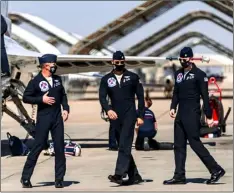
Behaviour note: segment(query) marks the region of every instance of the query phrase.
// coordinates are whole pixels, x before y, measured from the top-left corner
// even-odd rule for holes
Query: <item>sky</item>
[[[9,1],[9,12],[19,12],[28,13],[42,18],[46,20],[50,23],[68,32],[74,32],[82,36],[87,36],[127,12],[145,2],[143,1],[52,1]],[[179,18],[192,11],[197,11],[201,10],[208,11],[217,15],[231,23],[233,23],[233,19],[202,2],[194,1],[186,1],[180,4],[138,29],[111,45],[116,49],[124,51],[147,37],[163,28]],[[163,45],[173,40],[183,34],[189,31],[194,31],[202,33],[207,36],[226,46],[226,47],[233,50],[233,34],[217,25],[207,20],[199,20],[192,23],[185,27],[181,30],[174,34],[142,53],[139,55],[146,55]],[[196,46],[193,52],[204,53],[215,53],[204,46]],[[190,40],[178,46],[180,47],[192,41]],[[171,49],[172,53],[175,49]]]

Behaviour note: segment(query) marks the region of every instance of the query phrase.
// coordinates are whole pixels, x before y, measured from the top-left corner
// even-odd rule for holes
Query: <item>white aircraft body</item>
[[[11,33],[11,21],[7,18],[8,12],[8,1],[1,1],[1,8],[7,21],[8,25],[8,31],[9,37],[7,36],[4,37],[6,50],[11,68],[11,78],[9,82],[9,86],[4,89],[2,95],[2,111],[9,115],[24,127],[28,133],[33,137],[35,129],[35,124],[32,118],[28,114],[21,102],[20,97],[24,91],[25,86],[23,82],[27,82],[40,70],[38,69],[39,63],[38,57],[39,57],[46,53],[42,50],[37,52],[28,50],[21,46],[15,41],[10,37]],[[57,64],[58,68],[56,72],[57,75],[76,75],[80,72],[79,76],[91,76],[95,78],[98,77],[100,78],[102,75],[96,72],[104,73],[109,71],[114,67],[111,65],[112,55],[105,56],[100,54],[101,55],[70,55],[57,53]],[[166,57],[154,57],[132,56],[126,56],[126,67],[130,69],[138,68],[153,67],[164,63],[169,59]],[[10,97],[17,107],[21,115],[16,114],[7,108],[7,102]],[[19,28],[13,25],[13,28],[17,30],[21,30],[21,34],[26,32]],[[40,39],[36,38],[35,40],[38,44],[42,43]],[[48,53],[52,53],[48,51],[53,47],[51,47],[47,44]],[[202,61],[209,61],[209,58],[202,58]],[[32,42],[33,40],[33,35],[28,33],[32,39],[29,41]],[[52,48],[54,52],[58,51],[54,48]],[[25,77],[26,81],[24,79]]]
[[[2,111],[9,115],[24,127],[29,134],[33,136],[35,129],[35,123],[28,114],[23,105],[19,97],[24,91],[23,78],[29,79],[25,82],[29,81],[32,76],[40,70],[38,68],[39,64],[38,57],[42,56],[44,53],[33,51],[28,50],[21,46],[9,36],[4,35],[5,45],[8,58],[11,69],[11,79],[9,80],[9,84],[6,88],[2,89]],[[112,59],[112,55],[106,56],[82,55],[67,55],[57,53],[57,64],[58,68],[56,74],[59,75],[72,74],[83,73],[93,73],[94,78],[98,76],[96,72],[109,72],[112,68],[111,61]],[[131,69],[134,68],[151,67],[155,66],[159,62],[166,60],[166,57],[146,57],[126,56],[126,66]],[[5,14],[3,15],[7,21],[8,25],[8,34],[11,35],[11,21],[7,18],[8,12],[8,1],[1,1],[1,12]],[[18,115],[12,111],[7,107],[7,101],[10,97],[13,102],[14,102],[18,109],[21,115]],[[89,75],[91,74],[84,74]]]
[[[57,43],[64,43],[71,46],[77,43],[81,39],[85,38],[75,33],[68,33],[58,28],[47,21],[37,16],[32,15],[27,13],[15,12],[11,12],[10,14],[14,19],[17,24],[12,24],[12,34],[18,37],[26,42],[41,53],[48,53],[47,49],[48,50],[53,53],[56,54],[60,53],[58,49],[46,41],[41,39],[33,34],[27,31],[22,28],[18,24],[25,22],[29,24],[47,35],[53,38],[55,38]],[[71,90],[76,95],[75,99],[79,99],[83,97],[86,91],[88,85],[92,85],[96,86],[99,84],[99,80],[101,75],[97,72],[87,72],[89,73],[69,74],[63,75],[63,81],[65,85],[65,90]],[[108,45],[107,49],[102,49],[99,51],[93,48],[90,53],[92,55],[101,56],[108,55],[112,55],[113,52],[116,51],[113,47],[109,46]]]

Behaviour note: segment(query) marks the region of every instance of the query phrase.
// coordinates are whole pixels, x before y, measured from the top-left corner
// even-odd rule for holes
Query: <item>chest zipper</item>
[[[121,88],[121,86],[123,75],[122,77],[119,84],[119,88]]]
[[[183,78],[183,82],[184,82],[190,73],[190,72],[191,71],[187,72]]]
[[[123,76],[122,77],[120,80],[120,81],[119,83],[116,77],[116,81],[118,82],[119,86],[119,88],[121,88],[121,84]]]

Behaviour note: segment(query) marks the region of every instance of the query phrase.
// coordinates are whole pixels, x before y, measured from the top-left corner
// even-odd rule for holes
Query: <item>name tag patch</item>
[[[189,75],[186,80],[193,79],[194,79],[194,74],[189,74]]]
[[[58,82],[60,81],[56,79],[54,80],[55,84],[54,87],[56,87],[60,85],[62,83]]]
[[[55,83],[55,87],[59,86],[59,85],[62,83],[59,82]]]
[[[130,80],[130,76],[124,76],[124,78],[123,82],[129,81]]]

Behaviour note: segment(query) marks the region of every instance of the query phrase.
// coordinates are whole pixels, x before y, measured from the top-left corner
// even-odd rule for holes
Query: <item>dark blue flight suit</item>
[[[144,124],[140,126],[138,132],[138,136],[141,136],[142,138],[146,137],[153,138],[156,134],[155,125],[156,119],[154,114],[149,108],[145,108],[144,119]]]
[[[1,72],[4,73],[8,73],[10,72],[8,59],[7,56],[6,50],[5,48],[4,35],[7,31],[7,24],[3,16],[1,14]]]
[[[174,125],[174,143],[175,163],[176,167],[175,169],[174,178],[181,179],[185,178],[186,147],[187,139],[191,147],[208,169],[210,173],[214,173],[220,170],[221,167],[219,166],[206,148],[205,148],[200,139],[200,127],[201,129],[200,120],[201,115],[200,100],[201,95],[203,100],[204,106],[204,111],[207,118],[212,118],[212,112],[209,105],[208,86],[208,80],[205,73],[201,69],[197,68],[195,64],[192,64],[192,69],[184,76],[184,69],[182,68],[175,72],[175,84],[174,88],[172,101],[170,109],[176,109],[177,105],[179,106],[175,120]]]
[[[66,160],[64,152],[64,123],[62,118],[61,109],[61,104],[64,110],[69,111],[69,106],[67,101],[67,97],[62,83],[61,77],[56,75],[52,75],[53,83],[53,88],[49,83],[43,76],[40,72],[36,77],[30,81],[24,93],[23,98],[23,102],[31,104],[37,104],[38,106],[37,118],[36,127],[35,142],[33,147],[27,158],[22,174],[22,179],[30,180],[38,158],[40,154],[43,149],[48,138],[49,130],[51,133],[52,139],[54,143],[55,153],[55,180],[63,180],[66,170]],[[54,97],[56,102],[52,105],[45,104],[42,100],[43,96],[46,92],[50,92],[48,94],[49,97]]]
[[[144,119],[144,124],[140,126],[138,132],[137,137],[135,142],[135,146],[136,150],[144,150],[144,138],[148,138],[148,144],[150,149],[155,150],[173,150],[173,143],[167,142],[158,142],[158,141],[154,139],[157,133],[156,129],[155,131],[155,126],[156,118],[153,112],[149,108],[145,108]]]
[[[146,136],[149,140],[149,146],[154,149],[159,149],[159,144],[156,140],[152,139],[154,138],[156,134],[155,125],[156,119],[154,114],[149,108],[145,108],[144,119],[144,124],[141,126],[139,128],[135,144],[136,149],[139,150],[143,150],[144,137],[145,138]]]
[[[115,128],[111,125],[111,121],[110,123],[109,130],[109,149],[118,149],[117,138],[116,140],[116,135],[119,135],[115,133],[117,132],[116,131]]]
[[[135,124],[137,119],[137,115],[135,101],[135,95],[137,95],[138,101],[138,105],[139,113],[138,117],[143,119],[144,113],[144,93],[142,85],[140,82],[138,75],[125,69],[119,85],[113,71],[104,76],[101,80],[99,91],[99,97],[100,103],[103,109],[107,112],[111,109],[117,113],[118,119],[114,120],[110,120],[112,126],[117,132],[117,139],[119,147],[118,156],[116,165],[115,174],[123,176],[128,172],[128,176],[133,176],[138,173],[138,171],[133,158],[131,154],[133,138],[134,138],[134,132]],[[107,94],[111,101],[111,108],[108,104],[108,101],[106,100]]]

